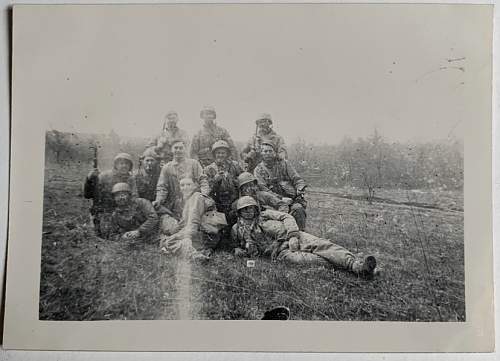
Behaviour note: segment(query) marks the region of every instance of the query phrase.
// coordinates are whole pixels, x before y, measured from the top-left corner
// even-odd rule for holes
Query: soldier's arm
[[[279,208],[286,205],[286,203],[276,195],[274,193],[263,191],[258,191],[259,199],[262,200],[261,204],[269,206],[276,210],[279,210]]]
[[[156,190],[156,197],[155,201],[159,203],[163,203],[167,197],[169,192],[168,185],[169,184],[168,179],[167,167],[166,165],[162,167],[158,180]]]
[[[210,191],[210,186],[209,184],[207,175],[205,174],[201,165],[197,160],[193,165],[194,168],[193,171],[194,176],[198,179],[196,179],[199,184],[201,193],[205,195],[209,195]]]
[[[291,237],[298,236],[299,229],[294,217],[287,213],[277,211],[273,210],[266,210],[266,211],[261,212],[260,218],[264,220],[273,220],[282,222],[286,231],[286,236],[288,240]]]
[[[286,171],[294,186],[297,191],[302,191],[306,188],[307,184],[291,164],[289,161],[285,160]]]
[[[271,192],[270,188],[269,188],[265,178],[265,172],[258,164],[257,166],[254,170],[254,175],[257,180],[258,185],[260,190],[264,191]]]
[[[152,204],[148,200],[144,199],[138,199],[139,208],[141,212],[142,212],[146,219],[144,223],[138,228],[139,234],[141,236],[152,234],[157,228],[159,220],[159,218]]]

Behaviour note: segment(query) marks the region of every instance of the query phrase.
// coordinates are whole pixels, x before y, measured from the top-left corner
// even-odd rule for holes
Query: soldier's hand
[[[153,207],[156,209],[158,209],[160,206],[161,202],[157,200],[156,200],[152,202]]]
[[[134,231],[130,231],[125,233],[122,237],[123,239],[128,240],[134,240],[138,238],[139,236],[139,231],[135,230]]]
[[[93,169],[93,170],[89,172],[88,177],[89,178],[93,178],[98,177],[99,174],[99,170],[96,168]]]
[[[245,250],[244,250],[240,248],[235,248],[234,251],[234,255],[237,257],[245,257],[246,255],[246,254]]]
[[[290,251],[293,252],[295,252],[299,250],[299,242],[297,238],[298,237],[291,237],[288,242],[288,246]]]

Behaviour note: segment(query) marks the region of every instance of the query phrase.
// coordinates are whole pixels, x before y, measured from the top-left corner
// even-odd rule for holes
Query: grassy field
[[[247,268],[245,260],[235,258],[229,253],[217,253],[209,263],[204,265],[186,263],[160,254],[155,243],[132,247],[95,238],[88,214],[89,202],[81,196],[82,181],[87,171],[74,167],[53,167],[46,168],[45,183],[39,317],[44,320],[166,319],[188,318],[201,319],[259,319],[266,309],[280,305],[289,306],[292,319],[313,320],[465,321],[463,235],[463,213],[459,209],[463,203],[461,192],[412,192],[383,190],[382,196],[395,202],[375,202],[372,206],[361,198],[341,197],[312,192],[308,195],[308,232],[331,239],[356,253],[376,255],[382,273],[373,280],[368,281],[345,272],[322,267],[292,267],[258,258],[254,268]],[[405,205],[404,199],[411,199],[411,204],[423,203],[425,207]],[[429,207],[430,199],[439,207]]]

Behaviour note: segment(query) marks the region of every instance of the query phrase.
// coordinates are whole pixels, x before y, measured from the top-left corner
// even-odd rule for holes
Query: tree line
[[[331,187],[343,187],[348,186],[362,188],[367,191],[369,199],[373,198],[377,189],[384,188],[459,190],[463,188],[463,143],[457,140],[411,143],[389,142],[375,130],[369,137],[353,139],[346,137],[337,145],[315,144],[309,143],[300,138],[288,145],[288,156],[290,161],[312,186]],[[108,168],[112,163],[113,156],[120,152],[126,152],[138,158],[144,149],[147,139],[119,137],[113,130],[108,134],[77,134],[51,130],[46,133],[46,164],[72,165],[76,163],[91,164],[94,153],[92,147],[98,147],[99,168]],[[240,150],[244,145],[236,143]]]

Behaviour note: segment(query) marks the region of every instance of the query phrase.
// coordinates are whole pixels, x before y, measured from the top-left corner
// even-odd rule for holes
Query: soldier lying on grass
[[[113,186],[112,193],[116,206],[111,217],[111,226],[110,239],[116,241],[120,240],[129,242],[142,241],[146,242],[156,239],[158,228],[158,217],[150,201],[142,198],[133,197],[131,191],[130,186],[126,183],[118,183]]]
[[[288,262],[293,264],[332,265],[336,268],[347,270],[359,275],[370,277],[374,275],[376,264],[376,257],[370,256],[363,259],[358,258],[346,249],[329,240],[320,238],[308,233],[300,231],[294,218],[287,213],[271,210],[260,211],[257,203],[252,197],[244,196],[239,199],[237,204],[238,220],[232,229],[232,237],[235,247],[234,252],[236,256],[244,257],[269,256],[274,260]]]

